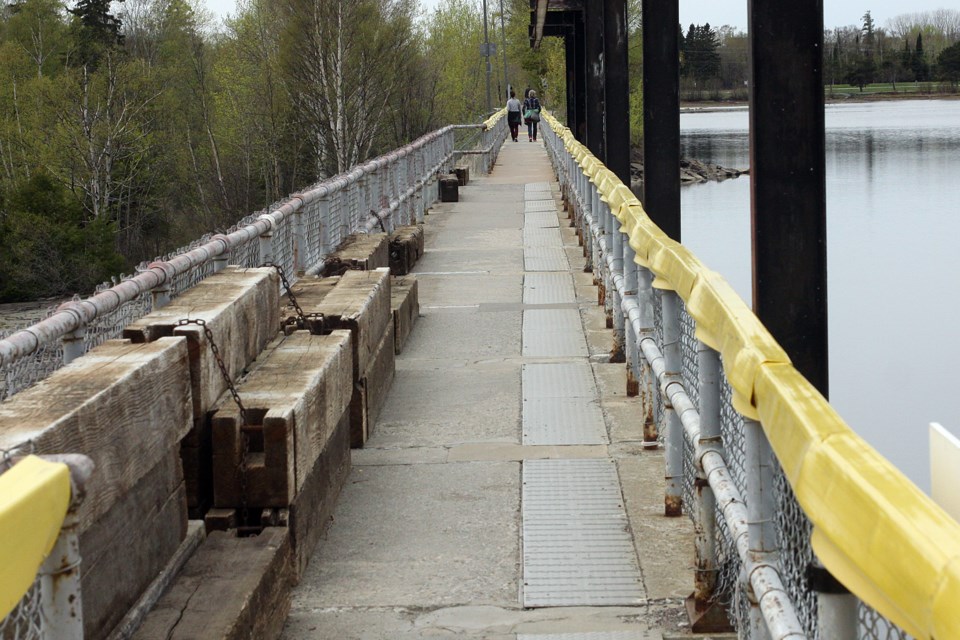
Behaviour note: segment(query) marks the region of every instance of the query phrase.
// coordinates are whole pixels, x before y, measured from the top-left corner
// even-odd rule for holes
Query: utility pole
[[[487,0],[483,0],[484,34],[484,54],[486,66],[486,110],[488,114],[492,110],[491,97],[491,74],[490,51],[490,46],[488,34],[487,9]]]
[[[507,69],[506,44],[504,18],[503,0],[500,0],[501,43],[504,80],[504,100],[509,99],[509,95],[510,89],[508,83]]]

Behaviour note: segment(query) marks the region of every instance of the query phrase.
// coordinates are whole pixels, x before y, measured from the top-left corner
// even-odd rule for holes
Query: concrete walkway
[[[353,468],[330,527],[294,596],[284,635],[289,640],[313,638],[575,638],[660,639],[684,635],[682,600],[693,588],[693,546],[690,520],[663,518],[663,462],[659,451],[643,451],[638,400],[625,397],[625,366],[603,362],[612,344],[590,275],[584,274],[582,252],[560,205],[558,188],[542,143],[506,143],[494,171],[460,188],[460,203],[437,205],[426,218],[426,254],[417,266],[422,316],[398,361],[394,386],[366,449],[353,451]],[[583,468],[591,478],[612,478],[613,487],[588,488],[575,484]],[[565,552],[549,546],[558,530],[577,548]],[[582,385],[558,393],[550,375]],[[559,437],[554,423],[569,422],[577,429]],[[615,535],[592,533],[604,523],[615,522]],[[615,564],[583,566],[590,558],[616,559]],[[593,514],[600,501],[613,509],[606,515]],[[600,539],[612,541],[602,551],[594,547]]]

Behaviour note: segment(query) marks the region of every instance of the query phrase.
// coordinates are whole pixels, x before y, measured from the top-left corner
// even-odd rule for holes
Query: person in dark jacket
[[[541,106],[535,91],[531,90],[523,105],[524,118],[528,129],[528,141],[533,142],[537,140],[537,130],[540,117]]]

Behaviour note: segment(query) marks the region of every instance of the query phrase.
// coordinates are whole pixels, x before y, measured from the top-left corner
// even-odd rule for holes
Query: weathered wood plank
[[[389,246],[387,234],[383,233],[371,233],[369,234],[355,234],[348,237],[334,253],[330,255],[326,262],[322,275],[327,276],[341,275],[345,270],[371,270],[389,266]]]
[[[350,413],[345,410],[305,480],[290,508],[290,527],[293,544],[293,564],[297,581],[302,576],[321,537],[329,524],[337,499],[351,467],[350,448]]]
[[[236,379],[276,335],[279,327],[279,279],[274,268],[245,269],[230,267],[207,278],[165,306],[126,327],[123,336],[137,342],[149,342],[164,335],[181,335],[187,337],[190,343],[194,414],[200,417],[212,408],[226,387],[202,328],[195,325],[177,326],[181,319],[200,319],[206,322],[220,351],[229,374]]]
[[[368,426],[367,430],[368,434],[372,434],[379,416],[388,394],[395,376],[395,342],[393,325],[389,324],[384,334],[376,354],[367,370],[363,383],[366,389],[367,415]]]
[[[351,271],[344,274],[337,285],[324,298],[321,303],[312,308],[325,316],[324,326],[326,330],[347,329],[352,333],[354,382],[363,377],[370,360],[375,353],[387,324],[391,321],[390,300],[390,289],[391,285],[388,268],[371,271]]]
[[[409,273],[423,253],[423,228],[419,225],[410,225],[397,228],[390,236],[390,264],[391,274],[395,276],[402,276]]]
[[[30,441],[37,454],[80,453],[90,456],[97,468],[87,487],[88,494],[79,511],[81,531],[86,530],[134,487],[154,467],[173,452],[193,424],[186,343],[181,338],[165,338],[151,344],[133,344],[125,340],[108,341],[56,372],[48,379],[0,404],[0,448],[9,449]]]
[[[187,509],[179,457],[174,449],[163,460],[145,474],[137,484],[117,500],[109,511],[80,536],[80,552],[83,559],[81,572],[85,638],[103,638],[120,621],[160,572],[164,570],[185,536],[187,525]]]
[[[291,287],[291,291],[305,314],[310,314],[315,312],[314,310],[333,289],[340,280],[340,276],[322,277],[305,276]],[[281,299],[281,317],[284,322],[290,319],[297,319],[297,314],[288,294]]]
[[[267,355],[237,387],[247,412],[248,422],[242,438],[239,410],[230,397],[223,398],[212,416],[213,450],[214,505],[218,507],[281,508],[289,506],[324,447],[339,418],[347,408],[352,372],[351,334],[347,331],[334,331],[330,335],[316,336],[304,331],[298,331],[272,344]]]
[[[181,574],[146,619],[134,637],[139,640],[268,640],[279,637],[289,609],[292,574],[290,537],[287,529],[270,527],[255,537],[238,538],[227,532],[212,532],[184,568]]]
[[[220,351],[229,374],[235,381],[277,334],[279,326],[279,278],[274,268],[243,269],[236,267],[228,268],[205,279],[163,307],[133,323],[124,330],[124,336],[136,342],[150,342],[165,334],[187,337],[190,357],[190,376],[195,424],[182,449],[189,504],[195,516],[199,516],[209,505],[212,498],[210,468],[211,436],[207,414],[226,390],[226,385],[203,329],[196,325],[177,326],[180,319],[199,319],[205,321]]]
[[[395,354],[400,354],[419,316],[418,282],[414,276],[404,276],[391,278],[391,309],[393,318],[395,341]]]

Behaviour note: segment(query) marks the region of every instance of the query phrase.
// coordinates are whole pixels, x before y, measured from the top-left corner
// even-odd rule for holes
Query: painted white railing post
[[[660,426],[656,419],[655,412],[657,389],[657,382],[652,368],[642,351],[638,348],[638,389],[641,400],[642,416],[644,427],[644,449],[655,449],[659,447],[659,432]],[[645,338],[654,336],[655,331],[654,313],[655,303],[655,292],[652,286],[653,274],[647,268],[638,266],[637,271],[637,293],[640,316],[641,334],[637,338],[637,345]]]
[[[306,237],[303,210],[304,208],[302,204],[294,213],[293,220],[293,233],[294,237],[293,256],[293,268],[296,275],[298,276],[302,274],[306,267]]]
[[[64,366],[70,363],[74,360],[84,355],[86,349],[85,344],[86,327],[81,327],[66,334],[61,339],[62,355],[62,359]]]
[[[682,515],[683,452],[684,440],[683,427],[679,416],[664,393],[663,400],[667,432],[665,439],[665,460],[666,464],[665,477],[665,516],[676,517]],[[666,369],[664,388],[672,381],[679,381],[682,364],[680,333],[680,298],[674,291],[663,291],[661,295],[662,307],[663,339],[662,351]]]
[[[748,517],[748,555],[751,567],[766,565],[777,567],[779,547],[776,526],[776,511],[774,458],[769,442],[759,422],[745,418],[743,423],[744,435],[746,483],[746,502]],[[750,604],[751,638],[769,638],[770,634],[762,612],[762,608],[756,597],[749,578],[744,585]]]
[[[329,198],[324,195],[317,203],[318,215],[320,227],[320,233],[321,253],[324,258],[328,256],[336,250],[333,241],[331,230],[332,223],[331,218],[331,211]]]
[[[609,206],[604,207],[608,213],[608,222],[610,226],[610,232],[608,236],[611,240],[610,250],[613,258],[611,267],[610,284],[613,294],[611,302],[613,341],[611,353],[611,362],[620,363],[625,362],[625,335],[624,318],[620,288],[615,284],[618,277],[622,278],[624,271],[624,236],[619,229],[619,221]]]
[[[638,342],[638,337],[629,318],[623,317],[623,323],[624,341],[627,372],[626,392],[628,397],[635,397],[639,395],[639,381],[640,368]],[[624,289],[623,307],[621,311],[633,302],[639,305],[637,294],[638,288],[638,277],[635,252],[629,243],[629,239],[625,237],[623,243],[623,257]]]

